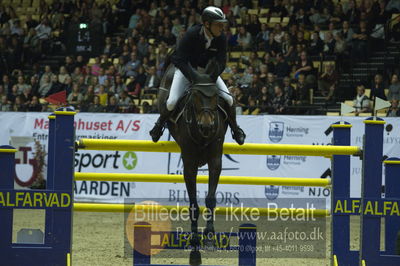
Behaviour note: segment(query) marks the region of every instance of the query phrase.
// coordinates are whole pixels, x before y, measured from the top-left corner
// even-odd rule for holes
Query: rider
[[[219,96],[223,98],[230,106],[228,113],[228,121],[232,131],[232,135],[238,144],[243,145],[246,136],[242,129],[237,125],[236,118],[236,114],[233,97],[230,95],[227,87],[219,75],[224,71],[226,63],[227,42],[223,30],[224,25],[227,21],[224,14],[220,8],[209,6],[203,10],[202,17],[203,25],[194,25],[185,33],[171,57],[172,62],[176,68],[171,86],[169,98],[166,103],[167,111],[161,113],[159,118],[150,132],[153,141],[157,142],[160,138],[163,132],[164,125],[169,116],[174,109],[178,101],[188,87],[195,82],[197,78],[204,69],[209,61],[213,60],[214,64],[214,71],[209,75],[216,83],[219,90]]]

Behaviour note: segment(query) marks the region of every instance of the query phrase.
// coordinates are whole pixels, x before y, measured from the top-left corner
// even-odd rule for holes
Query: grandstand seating
[[[315,56],[311,58],[314,69],[316,70],[317,78],[320,73],[324,72],[327,64],[333,64],[337,70],[341,71],[337,86],[340,87],[341,94],[337,95],[339,100],[350,99],[354,96],[356,86],[361,83],[367,83],[366,87],[370,87],[368,83],[373,75],[388,69],[393,69],[398,62],[400,54],[399,48],[397,44],[389,45],[383,50],[373,51],[370,57],[367,61],[359,62],[351,62],[345,71],[341,70],[341,65],[336,62],[338,58],[334,55]],[[40,9],[40,0],[2,0],[0,5],[13,7],[19,19],[24,23],[28,15],[32,15],[34,20],[40,21],[43,15]],[[274,28],[276,24],[280,23],[283,27],[287,27],[291,21],[291,17],[280,17],[270,16],[270,7],[259,7],[259,1],[252,1],[252,7],[242,14],[256,15],[261,23],[267,24],[269,28]],[[242,57],[249,57],[251,50],[241,51],[233,50],[229,52],[227,66],[230,67],[237,66],[242,73],[247,66],[241,60]],[[39,63],[42,65],[49,64],[53,66],[54,70],[58,69],[60,64],[66,54],[49,55]],[[321,99],[318,89],[312,89],[310,92],[310,103],[315,105],[318,108],[322,108]],[[400,21],[397,18],[400,14],[395,12],[391,17],[389,24],[390,29]],[[320,112],[328,114],[336,113],[338,106],[337,101],[333,106],[323,107],[329,109]],[[154,45],[158,54],[157,40],[156,36],[149,36],[148,41],[149,45]],[[150,94],[145,96],[142,89],[141,96],[149,98],[145,101],[152,105],[156,94]],[[59,28],[52,31],[52,38],[56,39],[60,38],[62,33]],[[95,57],[98,55],[93,55],[87,59],[87,65],[91,66],[95,64]],[[256,54],[261,58],[265,55],[265,50],[259,49]],[[237,17],[236,22],[239,26],[245,21],[243,17]],[[119,57],[109,59],[112,64],[119,64]],[[308,39],[312,28],[307,28],[305,32],[305,38]],[[228,73],[224,73],[220,76],[225,80],[232,76]],[[46,4],[51,5],[56,2],[53,0],[45,0]],[[95,0],[99,4],[104,4],[106,0]],[[112,0],[110,4],[114,5],[118,3],[118,0]],[[232,27],[231,30],[232,34],[236,34],[236,28]],[[125,30],[118,29],[120,34],[125,35]],[[370,89],[366,89],[366,95],[370,96]],[[129,77],[124,81],[127,85],[130,81]],[[31,70],[25,70],[28,77]],[[326,31],[327,27],[322,27],[322,31]],[[112,40],[114,45],[116,33]],[[386,88],[385,92],[386,96],[388,92]],[[135,98],[136,103],[142,103],[141,101],[137,102]],[[339,2],[343,5],[343,0]],[[64,15],[69,17],[69,14]]]

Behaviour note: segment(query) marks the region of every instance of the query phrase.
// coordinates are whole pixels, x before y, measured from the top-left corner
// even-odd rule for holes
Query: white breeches
[[[176,68],[171,86],[169,96],[166,103],[168,111],[172,111],[175,107],[178,101],[184,93],[189,87],[190,83],[189,81],[178,68]],[[231,107],[233,104],[233,99],[229,92],[227,87],[221,77],[218,77],[216,84],[218,89],[218,93],[220,97],[222,97]]]

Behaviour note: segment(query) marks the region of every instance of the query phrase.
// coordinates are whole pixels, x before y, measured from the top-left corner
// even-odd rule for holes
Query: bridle
[[[185,119],[188,131],[191,138],[196,144],[200,146],[205,147],[215,139],[214,135],[219,131],[221,122],[218,113],[218,105],[217,103],[214,109],[210,106],[201,106],[200,108],[195,106],[193,97],[197,93],[201,95],[200,97],[205,97],[209,98],[214,97],[218,97],[217,94],[208,96],[204,94],[201,90],[193,89],[194,87],[211,86],[215,86],[215,83],[198,83],[192,85],[189,91],[191,91],[189,98],[185,105],[186,109],[185,115]],[[214,119],[210,124],[206,125],[202,123],[196,118],[206,115]],[[208,140],[205,142],[201,142],[195,136]],[[191,105],[186,106],[188,102]],[[196,129],[193,131],[191,130]]]

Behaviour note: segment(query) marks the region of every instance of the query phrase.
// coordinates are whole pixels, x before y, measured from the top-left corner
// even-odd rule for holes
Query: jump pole
[[[224,143],[223,150],[224,154],[267,155],[291,155],[314,156],[321,156],[330,157],[333,155],[361,155],[361,148],[357,146],[340,146],[318,145],[304,145],[282,144],[261,144],[247,143],[240,146],[234,143]],[[140,152],[167,152],[180,153],[180,148],[174,141],[160,141],[156,143],[151,141],[141,140],[87,139],[81,139],[75,143],[78,149],[89,150],[137,151]]]
[[[220,176],[219,184],[244,185],[265,185],[288,186],[307,186],[326,187],[331,185],[331,179],[327,178],[323,179],[319,178],[292,178],[274,177],[232,176]],[[136,182],[179,183],[184,183],[183,175],[161,174],[147,174],[137,173],[133,174],[125,173],[87,173],[75,172],[74,176],[76,181],[111,181],[132,182]],[[197,175],[197,183],[208,183],[208,176],[204,175]]]
[[[218,215],[242,214],[250,215],[251,214],[263,216],[292,216],[303,215],[307,217],[323,217],[330,216],[329,210],[321,209],[298,209],[278,208],[274,209],[270,208],[246,207],[216,207],[214,211]],[[160,208],[166,211],[164,212],[169,212],[173,211],[189,213],[189,208],[186,206],[164,205],[152,205],[130,204],[116,204],[94,203],[74,203],[74,211],[87,212],[129,212],[133,211],[154,212],[160,212]],[[205,211],[205,207],[200,207],[201,212]]]

